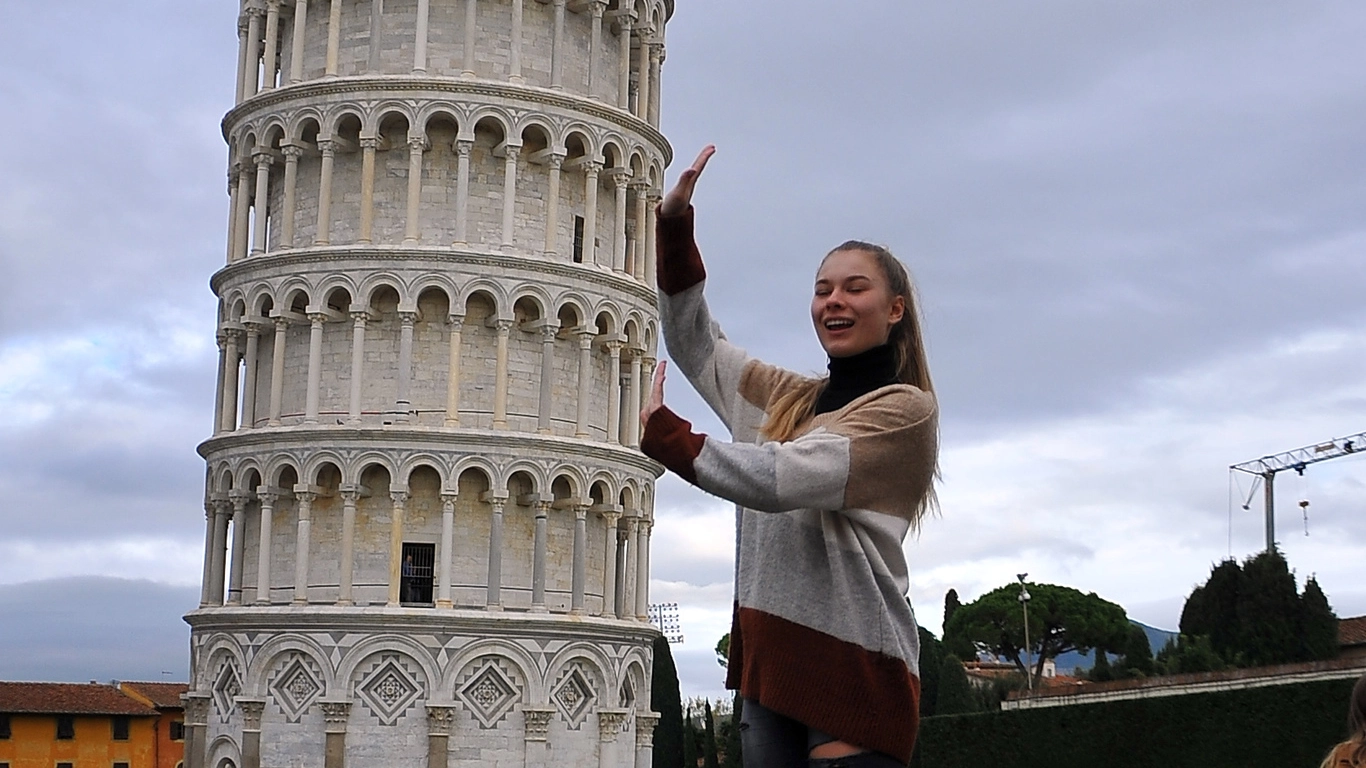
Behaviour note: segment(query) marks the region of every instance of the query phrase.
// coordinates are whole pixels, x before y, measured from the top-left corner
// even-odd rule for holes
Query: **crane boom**
[[[1329,441],[1263,457],[1259,459],[1231,465],[1229,469],[1259,476],[1264,481],[1264,494],[1266,541],[1267,552],[1275,548],[1274,528],[1274,479],[1277,472],[1292,469],[1302,475],[1307,465],[1352,454],[1366,450],[1366,431]]]

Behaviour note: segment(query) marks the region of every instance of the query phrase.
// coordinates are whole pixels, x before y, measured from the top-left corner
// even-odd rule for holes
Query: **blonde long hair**
[[[1366,674],[1363,674],[1354,686],[1349,706],[1348,719],[1349,739],[1333,749],[1321,764],[1321,768],[1337,768],[1338,762],[1334,759],[1339,749],[1345,744],[1352,745],[1350,756],[1351,765],[1366,766]]]
[[[852,251],[864,252],[873,256],[886,281],[890,294],[903,299],[906,306],[901,318],[890,330],[887,342],[894,348],[898,382],[912,385],[932,395],[934,391],[924,345],[918,297],[907,269],[886,247],[858,240],[849,240],[830,251],[825,259],[836,253]],[[786,392],[770,405],[761,433],[768,441],[789,442],[814,414],[815,405],[828,380],[824,377],[808,380]],[[937,495],[932,483],[925,497],[919,501],[913,523],[918,522],[925,512],[937,509]],[[939,478],[937,458],[934,477]]]

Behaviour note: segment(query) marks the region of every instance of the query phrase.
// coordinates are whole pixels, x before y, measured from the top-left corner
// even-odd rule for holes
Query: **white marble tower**
[[[657,319],[653,287],[653,216],[672,149],[657,129],[664,32],[673,0],[247,0],[241,6],[236,104],[222,120],[230,157],[227,264],[210,281],[218,300],[219,384],[212,437],[199,446],[207,464],[204,574],[201,607],[190,614],[192,679],[186,703],[188,768],[547,765],[646,768],[651,760],[650,643],[659,633],[646,621],[653,486],[659,467],[638,453],[638,412],[655,359]]]

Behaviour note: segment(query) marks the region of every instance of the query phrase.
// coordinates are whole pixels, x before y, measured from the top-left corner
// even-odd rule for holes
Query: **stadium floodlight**
[[[672,644],[681,644],[685,641],[681,628],[681,624],[678,614],[678,603],[659,603],[649,605],[647,613],[649,622],[658,628],[668,641]]]

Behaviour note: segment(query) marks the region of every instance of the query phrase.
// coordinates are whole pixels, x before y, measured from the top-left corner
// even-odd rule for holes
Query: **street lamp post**
[[[1026,675],[1027,689],[1032,693],[1032,675],[1029,669],[1032,665],[1028,629],[1028,603],[1031,597],[1027,590],[1025,583],[1027,572],[1016,575],[1020,585],[1020,592],[1018,599],[1022,606],[1024,622],[1024,648],[1026,656]]]

